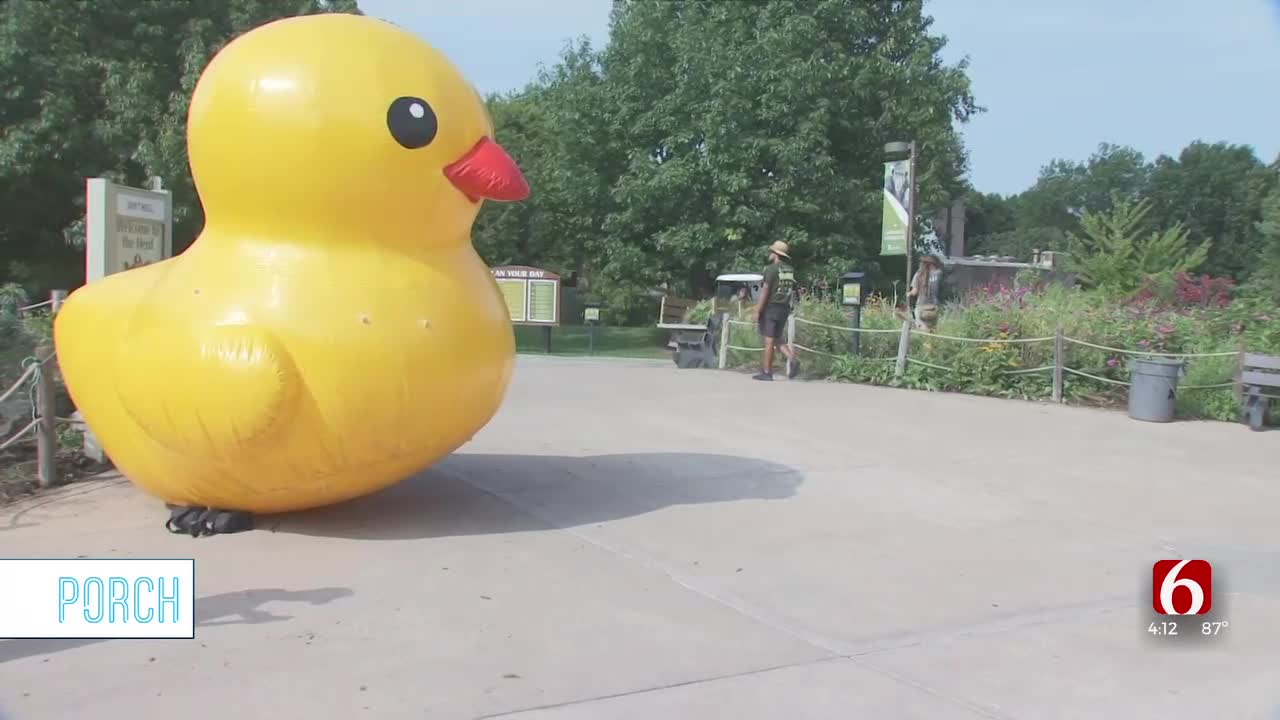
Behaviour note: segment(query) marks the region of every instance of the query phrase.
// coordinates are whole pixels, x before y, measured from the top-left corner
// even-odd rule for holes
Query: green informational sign
[[[529,280],[529,309],[528,322],[552,324],[556,322],[558,306],[557,299],[559,283],[553,280]]]
[[[496,279],[509,310],[512,322],[521,323],[527,320],[527,282],[523,280],[509,279]]]
[[[853,306],[860,305],[861,295],[861,284],[850,282],[842,285],[842,304],[848,306]]]
[[[905,255],[907,250],[907,238],[908,208],[910,204],[911,182],[909,160],[885,162],[884,171],[881,255]]]
[[[505,266],[491,268],[491,272],[507,304],[512,322],[517,324],[551,326],[559,325],[561,277],[552,272],[528,266]]]

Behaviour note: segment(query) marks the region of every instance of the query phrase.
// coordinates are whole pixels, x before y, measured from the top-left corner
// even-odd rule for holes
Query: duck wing
[[[155,441],[177,452],[227,458],[269,444],[292,413],[301,395],[303,382],[288,352],[269,330],[252,324],[219,325],[187,332],[154,328],[134,332],[121,344],[115,364],[118,396],[129,414]]]

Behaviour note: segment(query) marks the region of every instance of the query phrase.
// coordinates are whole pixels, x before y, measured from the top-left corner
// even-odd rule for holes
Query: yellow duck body
[[[206,213],[206,226],[190,250],[167,261],[110,276],[71,293],[55,321],[60,367],[72,398],[115,465],[141,489],[171,504],[265,513],[298,510],[340,502],[390,486],[458,448],[494,416],[505,394],[515,357],[510,316],[490,273],[469,242],[480,199],[515,200],[528,193],[522,175],[492,139],[492,124],[477,94],[445,59],[419,39],[386,22],[354,15],[319,15],[276,21],[236,38],[209,63],[193,95],[187,130],[191,167]]]

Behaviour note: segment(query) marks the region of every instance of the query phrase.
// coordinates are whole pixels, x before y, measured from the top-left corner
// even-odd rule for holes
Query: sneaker
[[[793,359],[790,364],[788,372],[788,379],[793,379],[799,375],[800,371],[800,363],[797,359]]]
[[[753,380],[766,381],[772,381],[773,377],[771,373],[766,373],[762,372],[753,376]]]

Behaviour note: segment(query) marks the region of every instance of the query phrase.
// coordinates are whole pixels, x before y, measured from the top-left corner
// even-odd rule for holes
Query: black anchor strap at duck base
[[[169,506],[171,514],[164,527],[174,534],[188,534],[193,537],[209,536],[217,534],[227,534],[247,531],[254,528],[254,519],[251,513],[240,511],[227,511],[210,508],[185,506]]]

